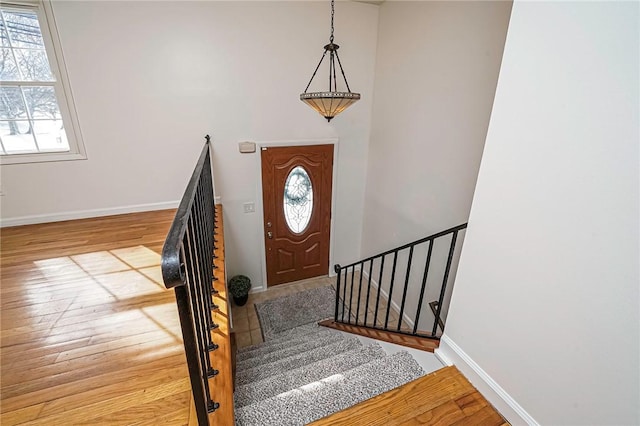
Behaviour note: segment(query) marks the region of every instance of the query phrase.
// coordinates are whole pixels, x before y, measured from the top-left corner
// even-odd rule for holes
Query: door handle
[[[273,233],[270,231],[267,232],[267,237],[268,239],[272,239],[273,237]]]

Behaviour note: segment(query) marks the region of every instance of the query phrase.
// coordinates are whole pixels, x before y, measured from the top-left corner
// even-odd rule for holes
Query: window
[[[86,159],[64,65],[50,1],[34,1],[3,2],[0,6],[0,160],[1,164],[7,164],[82,159]]]
[[[300,234],[305,230],[310,221],[313,208],[313,190],[310,178],[306,170],[301,166],[297,166],[289,173],[284,186],[283,206],[285,219],[290,229],[293,233]]]

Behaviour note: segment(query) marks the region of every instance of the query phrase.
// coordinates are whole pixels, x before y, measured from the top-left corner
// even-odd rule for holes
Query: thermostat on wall
[[[240,153],[254,153],[256,150],[256,144],[253,142],[240,142],[239,145],[239,149]]]

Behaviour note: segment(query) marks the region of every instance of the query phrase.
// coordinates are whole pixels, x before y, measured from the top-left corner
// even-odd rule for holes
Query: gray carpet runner
[[[238,362],[250,359],[261,355],[276,352],[283,349],[282,341],[274,341],[272,340],[257,347],[249,351],[238,352],[236,358]],[[286,344],[283,346],[286,348],[296,347],[323,337],[328,336],[333,334],[333,330],[322,327],[318,332],[300,335],[301,336],[293,336],[292,338],[285,340]]]
[[[277,337],[273,337],[262,343],[255,345],[244,347],[237,350],[238,355],[253,351],[289,340],[308,337],[310,335],[326,330],[326,327],[321,327],[314,323],[312,323],[289,330],[288,330],[277,335]]]
[[[277,335],[265,343],[239,350],[237,358],[236,389],[234,395],[236,410],[236,426],[268,426],[303,425],[341,410],[416,379],[425,373],[407,351],[388,356],[378,344],[363,346],[356,337],[314,325],[302,326]]]
[[[285,296],[256,304],[255,308],[260,324],[262,333],[265,340],[269,340],[283,332],[297,327],[330,317],[334,314],[335,290],[330,286],[305,290]]]
[[[362,345],[356,337],[349,338],[339,338],[334,341],[325,340],[326,344],[318,348],[261,365],[245,369],[238,362],[236,372],[236,386],[247,384],[254,381],[277,375],[319,360],[329,358],[335,354],[350,350]]]

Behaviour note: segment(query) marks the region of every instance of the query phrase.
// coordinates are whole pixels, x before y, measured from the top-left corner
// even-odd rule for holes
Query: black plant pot
[[[247,293],[245,296],[239,297],[233,296],[233,299],[236,306],[243,306],[247,303],[249,295]]]

